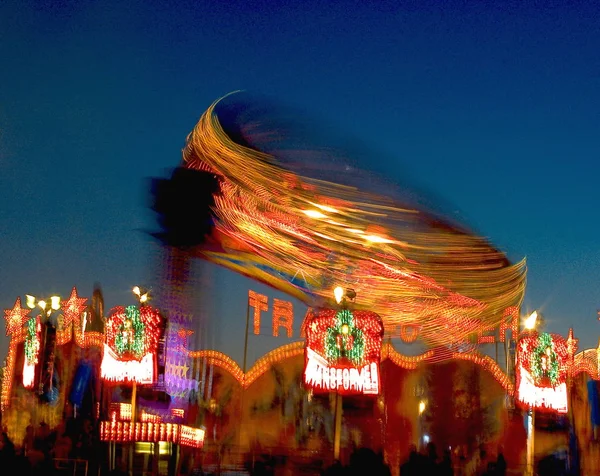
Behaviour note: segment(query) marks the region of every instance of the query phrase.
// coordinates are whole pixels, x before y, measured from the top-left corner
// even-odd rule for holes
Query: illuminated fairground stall
[[[153,473],[157,475],[178,474],[180,462],[180,447],[197,449],[203,446],[204,429],[185,425],[188,408],[172,408],[168,405],[152,405],[153,397],[160,397],[160,391],[152,387],[157,381],[157,356],[160,342],[164,333],[165,322],[159,311],[147,303],[148,294],[135,287],[134,292],[139,298],[139,305],[121,306],[112,309],[106,321],[104,349],[100,375],[109,389],[119,389],[122,395],[130,395],[130,403],[110,402],[108,418],[99,422],[100,439],[109,443],[109,470],[128,467],[131,474]],[[138,402],[144,396],[146,404]]]
[[[66,418],[92,418],[100,397],[99,368],[103,344],[102,297],[99,288],[94,291],[92,303],[88,305],[88,299],[79,297],[76,288],[73,288],[67,300],[56,295],[43,300],[27,294],[24,308],[19,296],[12,309],[4,310],[7,335],[10,339],[3,379],[0,400],[3,424],[7,429],[9,437],[20,446],[28,424],[36,428],[43,422],[53,429]]]
[[[354,311],[349,308],[349,302],[354,300],[355,292],[337,287],[335,293],[340,309],[321,309],[309,317],[305,323],[306,334],[305,365],[303,375],[303,384],[314,393],[325,392],[333,392],[335,396],[335,412],[333,454],[334,459],[339,460],[342,428],[343,395],[364,396],[379,396],[381,389],[380,363],[381,357],[381,347],[384,330],[382,321],[378,315],[369,311]]]
[[[569,391],[573,384],[572,380],[575,374],[575,352],[577,348],[577,341],[574,337],[572,328],[567,339],[557,334],[528,332],[518,339],[516,351],[516,384],[515,393],[516,401],[527,411],[527,474],[534,475],[535,435],[535,418],[536,412],[543,413],[567,414],[569,412],[570,398]]]
[[[578,422],[577,433],[583,447],[589,437],[590,409],[580,399],[571,406],[569,388],[577,388],[580,395],[585,395],[588,380],[598,382],[598,348],[577,352],[577,342],[571,331],[569,338],[521,331],[522,319],[517,309],[505,310],[498,326],[481,329],[469,338],[453,345],[423,346],[420,340],[424,330],[409,324],[385,330],[375,313],[350,308],[309,309],[300,313],[293,303],[249,289],[247,296],[250,335],[262,335],[260,342],[267,342],[267,335],[277,342],[289,342],[263,355],[244,372],[241,357],[214,350],[187,351],[193,368],[200,369],[202,393],[217,407],[222,406],[216,420],[230,416],[230,422],[213,425],[212,420],[206,422],[208,450],[212,452],[228,433],[233,451],[271,451],[293,454],[310,451],[327,460],[335,453],[336,426],[341,425],[340,457],[347,459],[352,437],[374,448],[385,448],[384,454],[393,464],[402,460],[403,451],[416,441],[426,443],[428,437],[439,438],[442,433],[464,431],[469,425],[460,412],[490,413],[498,424],[491,448],[504,446],[511,464],[525,467],[527,436],[522,422],[531,404],[546,414],[566,415],[573,407]],[[538,455],[566,442],[565,431],[538,436]],[[343,395],[343,412],[337,412],[338,395]],[[452,412],[447,419],[441,411],[445,406]],[[232,457],[228,463],[232,467],[240,464]],[[475,383],[468,379],[470,375],[478,376]],[[422,381],[422,375],[430,375],[429,381]],[[481,403],[469,404],[471,397]],[[462,419],[461,428],[453,426]],[[295,380],[299,371],[302,380]]]
[[[436,395],[412,392],[419,386],[415,378],[423,369],[460,363],[482,370],[482,388],[495,398],[504,395],[515,398],[518,408],[536,407],[536,411],[575,412],[578,439],[594,438],[589,427],[589,410],[579,402],[570,405],[569,383],[585,389],[588,378],[598,380],[598,348],[577,352],[577,342],[571,331],[567,340],[559,336],[519,332],[520,313],[506,310],[498,327],[482,329],[469,340],[407,353],[411,346],[417,346],[424,330],[411,324],[386,329],[383,343],[381,322],[375,315],[359,309],[299,310],[293,303],[251,290],[246,293],[250,335],[267,334],[282,345],[263,355],[246,370],[230,355],[215,349],[193,350],[183,345],[178,351],[190,361],[189,375],[198,375],[196,400],[189,399],[187,407],[176,404],[159,389],[160,367],[162,316],[152,307],[145,303],[113,309],[101,327],[88,305],[75,291],[58,306],[54,367],[61,379],[43,377],[41,382],[56,382],[39,387],[39,370],[34,368],[33,389],[24,367],[45,359],[43,327],[45,320],[19,301],[5,313],[8,333],[11,338],[2,390],[3,419],[15,443],[23,439],[21,433],[30,422],[45,421],[54,428],[65,413],[83,415],[97,408],[98,428],[102,440],[110,442],[112,466],[130,465],[137,467],[158,465],[164,472],[175,467],[178,452],[183,462],[190,451],[207,466],[215,461],[214,454],[223,454],[223,466],[229,457],[239,468],[240,460],[219,451],[227,445],[236,454],[252,452],[257,441],[264,447],[295,453],[309,451],[330,458],[333,440],[327,444],[327,417],[335,415],[336,403],[327,397],[344,394],[343,436],[362,430],[364,438],[376,428],[383,430],[370,444],[392,448],[397,434],[415,435],[420,417],[426,418]],[[498,346],[509,348],[514,336],[522,338],[516,348],[516,385],[510,367],[492,356]],[[102,398],[95,390],[101,374],[105,380]],[[450,387],[444,391],[445,398],[454,400],[458,393]],[[183,374],[185,367],[171,368],[174,377]],[[341,438],[342,453],[349,444],[347,435]],[[39,345],[32,341],[28,335],[40,336]],[[282,408],[274,412],[273,401]],[[293,380],[298,370],[302,380]],[[294,415],[308,417],[296,421]],[[294,432],[285,426],[293,423]],[[410,441],[397,447],[407,448]],[[538,437],[536,447],[542,447]]]
[[[101,440],[108,442],[108,458],[96,451],[97,463],[103,467],[107,459],[111,468],[121,465],[154,466],[155,474],[173,474],[177,467],[182,448],[198,449],[202,447],[204,430],[197,427],[195,417],[188,407],[178,408],[171,405],[170,396],[156,387],[159,374],[165,370],[157,364],[157,356],[164,351],[163,333],[165,321],[157,309],[146,303],[148,295],[137,288],[138,305],[114,308],[105,319],[101,290],[95,289],[91,304],[73,289],[68,299],[62,300],[57,295],[43,300],[27,295],[25,307],[18,297],[12,309],[4,310],[7,334],[10,338],[9,349],[4,370],[1,395],[2,423],[7,429],[9,437],[19,447],[24,438],[26,429],[30,425],[35,429],[43,422],[52,430],[68,421],[93,422]]]

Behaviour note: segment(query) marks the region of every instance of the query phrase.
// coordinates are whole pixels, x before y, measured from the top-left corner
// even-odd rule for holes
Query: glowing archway
[[[382,362],[389,360],[398,367],[411,370],[417,369],[421,365],[456,360],[469,361],[478,365],[492,376],[511,397],[514,392],[514,385],[510,378],[492,357],[474,351],[466,353],[452,352],[441,352],[434,350],[429,350],[419,355],[413,356],[407,356],[402,354],[395,349],[392,343],[387,342],[382,345],[381,358]],[[297,341],[277,348],[265,354],[244,374],[239,365],[230,357],[226,354],[215,350],[204,350],[188,352],[188,356],[193,359],[206,359],[207,365],[213,365],[222,369],[228,373],[244,388],[250,387],[261,375],[266,373],[273,365],[294,357],[298,357],[304,355],[305,341]],[[596,349],[589,349],[581,352],[574,357],[573,376],[585,371],[592,379],[600,380],[598,361],[600,354],[600,347]]]

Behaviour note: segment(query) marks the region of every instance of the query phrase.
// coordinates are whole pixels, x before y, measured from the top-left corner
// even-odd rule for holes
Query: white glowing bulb
[[[344,294],[344,289],[341,287],[339,286],[334,289],[334,296],[337,303],[340,304],[343,298]]]
[[[51,309],[54,310],[58,310],[60,307],[60,297],[58,296],[52,296],[50,299],[51,305]]]
[[[525,329],[529,330],[533,330],[535,328],[538,316],[538,315],[537,311],[533,311],[524,321],[524,325]]]
[[[34,296],[30,295],[26,295],[26,305],[31,309],[35,308],[36,303],[36,299]]]

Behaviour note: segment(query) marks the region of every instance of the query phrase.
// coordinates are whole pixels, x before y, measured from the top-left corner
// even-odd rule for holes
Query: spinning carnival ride
[[[382,194],[387,185],[376,183],[373,175],[344,165],[328,150],[310,150],[299,138],[290,146],[287,139],[292,133],[281,131],[281,124],[270,115],[233,95],[210,106],[189,136],[183,152],[183,167],[175,171],[172,178],[155,185],[155,210],[159,212],[163,226],[162,240],[176,248],[187,248],[188,253],[265,283],[299,299],[313,308],[331,304],[332,289],[339,285],[353,288],[360,297],[356,308],[371,310],[380,315],[387,331],[400,325],[416,327],[425,343],[436,346],[457,344],[479,330],[497,327],[507,316],[517,313],[524,294],[526,277],[525,260],[514,264],[484,239],[415,203],[403,191]]]

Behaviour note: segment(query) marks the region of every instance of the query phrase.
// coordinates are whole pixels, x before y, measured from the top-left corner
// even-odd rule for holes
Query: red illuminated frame
[[[516,399],[521,405],[538,410],[560,413],[568,413],[567,381],[569,360],[569,348],[568,343],[562,336],[554,334],[541,334],[534,333],[518,340],[517,351],[516,382],[515,394]],[[553,365],[555,375],[552,380],[548,377]],[[549,351],[542,354],[542,347],[549,347]],[[540,360],[542,360],[542,370],[540,370]],[[549,342],[549,346],[541,344]],[[536,353],[538,357],[536,364]]]
[[[376,313],[369,311],[355,311],[328,309],[322,309],[306,320],[306,333],[305,364],[303,376],[304,386],[316,392],[335,392],[346,395],[379,395],[381,388],[380,367],[381,351],[383,335],[383,325],[381,319]],[[327,352],[328,338],[339,346],[345,345],[339,337],[333,333],[332,329],[339,328],[339,312],[350,312],[352,316],[353,326],[360,335],[362,340],[362,350],[359,357],[351,358],[344,355],[332,358],[332,351]],[[346,345],[349,349],[352,343]]]

